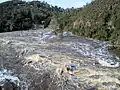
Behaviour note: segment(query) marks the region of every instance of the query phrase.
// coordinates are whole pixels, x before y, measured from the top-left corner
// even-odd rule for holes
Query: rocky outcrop
[[[120,73],[119,62],[119,58],[113,54],[108,52],[107,49],[108,44],[105,42],[89,39],[82,37],[72,36],[74,35],[67,36],[67,34],[63,33],[63,39],[59,38],[59,33],[57,37],[52,33],[48,33],[44,32],[47,30],[36,30],[32,31],[22,31],[5,33],[1,33],[0,36],[0,68],[4,68],[12,71],[12,76],[17,76],[20,81],[20,85],[19,83],[20,90],[115,90],[120,89]],[[40,33],[43,32],[43,34]],[[0,76],[1,78],[1,73]]]

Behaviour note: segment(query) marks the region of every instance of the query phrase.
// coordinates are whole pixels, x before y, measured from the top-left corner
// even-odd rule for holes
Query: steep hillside
[[[48,26],[52,16],[54,12],[61,12],[63,9],[56,6],[54,7],[50,5],[45,2],[35,1],[30,2],[26,2],[21,0],[11,0],[13,1],[8,1],[0,4],[0,32],[11,31],[26,30],[30,29],[34,29],[39,28],[45,26],[43,27],[47,27]]]
[[[87,36],[85,37],[93,38],[101,40],[109,41],[113,44],[119,45],[120,43],[120,11],[120,1],[118,0],[97,0],[93,1],[89,4],[88,4],[82,8],[73,10],[66,13],[66,12],[61,14],[61,13],[56,15],[57,19],[59,23],[60,28],[65,28],[65,30],[70,30],[75,34],[82,36]]]

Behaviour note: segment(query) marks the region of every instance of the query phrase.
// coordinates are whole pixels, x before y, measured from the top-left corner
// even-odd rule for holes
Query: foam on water
[[[94,44],[97,44],[93,42],[95,41],[91,41],[94,43],[83,43],[79,42],[75,45],[71,45],[74,50],[75,48],[77,52],[84,56],[92,58],[97,60],[102,66],[111,67],[119,67],[119,62],[116,61],[119,61],[119,57],[118,57],[115,55],[109,53],[108,49],[107,49],[109,45],[107,43],[103,42],[96,41],[99,43],[96,43],[100,46],[99,47],[95,47]]]
[[[71,41],[69,43],[67,42],[65,43],[64,41],[64,45],[70,49],[71,49],[83,56],[92,58],[98,61],[102,66],[113,67],[119,67],[119,62],[116,62],[120,60],[119,59],[118,57],[114,55],[109,53],[108,49],[108,46],[111,46],[109,45],[105,42],[104,42],[97,40],[82,38],[83,40],[76,42],[72,42],[75,41],[70,38]],[[56,36],[55,34],[51,32],[46,32],[48,33],[43,33],[41,37],[40,38],[41,41],[48,40],[55,38],[60,38],[61,33],[58,33]],[[63,32],[62,35],[65,36],[75,36],[70,32]],[[80,38],[79,36],[78,39]]]
[[[41,33],[40,38],[40,40],[49,40],[55,38],[60,38],[61,33],[58,33],[56,36],[54,33],[50,32],[45,32],[47,33]],[[63,31],[62,36],[71,36],[74,35],[70,32],[64,32]]]
[[[7,82],[13,83],[18,86],[19,86],[20,82],[21,81],[17,78],[19,77],[12,76],[12,72],[6,69],[2,69],[4,68],[0,69],[0,86],[2,86]]]

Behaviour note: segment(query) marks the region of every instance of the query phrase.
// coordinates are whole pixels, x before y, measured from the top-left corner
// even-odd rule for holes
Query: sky
[[[63,8],[69,8],[73,7],[77,8],[78,7],[82,7],[82,6],[87,4],[85,3],[90,3],[92,1],[90,0],[41,0],[39,1],[43,1],[47,2],[52,5],[55,6],[55,5]],[[2,2],[8,1],[9,0],[0,0],[0,4]],[[24,0],[27,1],[33,1],[31,0]]]

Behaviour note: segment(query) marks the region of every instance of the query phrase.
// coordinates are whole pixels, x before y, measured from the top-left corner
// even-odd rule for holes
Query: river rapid
[[[45,41],[50,40],[54,38],[58,38],[59,39],[56,44],[59,43],[60,45],[59,44],[58,48],[62,48],[58,50],[64,52],[69,52],[69,51],[74,54],[78,56],[86,57],[91,58],[98,61],[100,65],[101,64],[102,66],[111,67],[119,67],[120,58],[115,54],[111,52],[111,53],[109,52],[108,47],[113,46],[107,43],[107,42],[91,39],[83,37],[74,36],[71,32],[63,32],[63,38],[60,38],[60,34],[57,35],[57,36],[49,32],[45,33],[44,33],[42,37],[39,39]]]
[[[104,68],[107,68],[110,72],[111,78],[110,78],[112,81],[112,74],[110,70],[115,69],[119,69],[120,65],[120,58],[113,52],[109,52],[108,47],[112,46],[106,42],[87,38],[73,35],[71,32],[66,32],[54,34],[56,33],[49,31],[45,32],[38,30],[35,31],[28,31],[12,32],[0,34],[0,44],[1,42],[0,51],[0,86],[4,86],[4,83],[9,82],[14,84],[19,87],[23,88],[19,90],[27,90],[30,84],[33,88],[34,87],[31,82],[37,82],[36,77],[38,77],[41,72],[42,71],[46,71],[45,68],[55,71],[55,69],[56,69],[63,64],[67,63],[68,64],[64,66],[71,66],[75,68],[76,69],[78,69],[85,68],[83,69],[89,71],[89,74],[85,71],[86,75],[83,75],[86,80],[85,82],[87,86],[87,77],[92,74],[93,76],[93,71],[88,69],[92,68],[94,71],[95,67],[99,69],[96,65],[97,64],[100,66],[100,69],[104,71]],[[33,59],[38,59],[37,60],[35,61],[31,61],[27,60],[27,56]],[[69,63],[70,61],[74,62],[75,59],[76,61],[73,66],[72,64],[74,63]],[[39,58],[41,60],[42,57],[43,63],[38,60]],[[79,75],[75,77],[82,77],[82,74]],[[102,75],[108,78],[110,77],[103,74]],[[95,69],[95,74],[98,72]],[[49,60],[44,62],[44,57],[46,61],[47,60]],[[84,63],[88,61],[88,64]],[[27,82],[30,82],[28,86]],[[27,88],[27,89],[22,89],[24,88],[22,87]],[[72,74],[67,74],[70,76]],[[38,81],[41,78],[39,77]],[[79,58],[83,58],[82,60]],[[34,90],[38,90],[40,89],[36,89]],[[11,60],[14,59],[16,60]],[[25,63],[28,62],[27,64]],[[15,72],[12,71],[14,70]],[[118,75],[120,74],[115,74]],[[60,90],[62,89],[57,89]],[[69,89],[72,90],[74,89]]]

